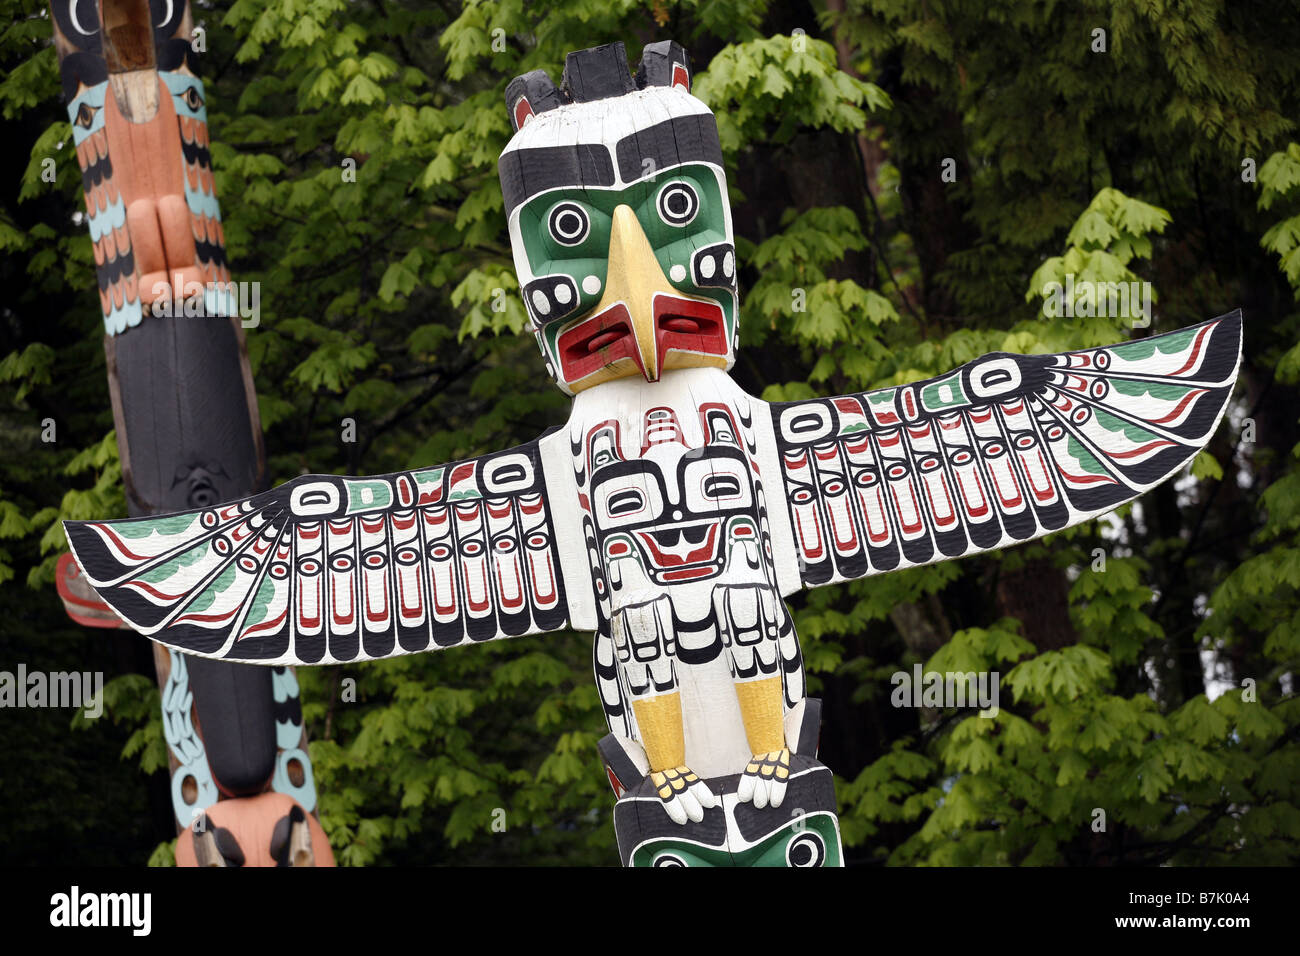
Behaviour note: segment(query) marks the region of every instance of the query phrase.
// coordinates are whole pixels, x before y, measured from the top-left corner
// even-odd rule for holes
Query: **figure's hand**
[[[668,770],[652,772],[650,778],[670,818],[679,825],[685,825],[688,819],[695,823],[704,820],[704,809],[717,806],[717,798],[703,781],[685,765]]]
[[[779,807],[783,801],[790,773],[790,752],[788,748],[761,754],[755,754],[744,770],[738,785],[737,800],[744,802],[752,801],[755,808],[762,809],[769,805]]]

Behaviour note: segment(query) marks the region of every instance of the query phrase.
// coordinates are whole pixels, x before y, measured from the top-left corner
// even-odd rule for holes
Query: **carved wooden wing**
[[[1208,442],[1223,414],[1236,379],[1241,347],[1241,312],[1237,311],[1190,328],[1107,347],[1050,355],[989,354],[935,379],[841,397],[771,406],[801,586],[809,587],[955,558],[1032,539],[1110,511],[1172,476]]]
[[[366,660],[559,629],[569,618],[537,441],[496,454],[439,467],[364,478],[306,475],[253,497],[215,507],[163,516],[110,521],[64,522],[69,542],[87,581],[126,623],[152,639],[191,654],[259,663],[312,664]]]

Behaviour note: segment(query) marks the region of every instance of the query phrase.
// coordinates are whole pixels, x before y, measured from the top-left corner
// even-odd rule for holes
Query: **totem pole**
[[[53,0],[54,37],[83,183],[104,321],[109,387],[129,513],[137,517],[216,505],[266,489],[261,429],[210,168],[203,86],[197,75],[188,4],[124,0]],[[314,816],[315,794],[294,673],[289,667],[258,668],[192,657],[155,644],[178,837],[176,854],[179,865],[333,865],[332,851]],[[71,617],[88,626],[116,626],[69,558],[58,565],[58,590]]]
[[[712,112],[690,94],[691,67],[680,45],[647,45],[633,76],[621,42],[569,54],[559,86],[540,70],[514,79],[505,95],[515,134],[500,158],[499,171],[519,282],[549,376],[574,401],[567,424],[525,445],[466,461],[376,477],[304,476],[245,500],[159,518],[66,523],[69,541],[88,582],[124,621],[156,641],[203,656],[268,664],[353,662],[574,627],[594,631],[594,672],[610,731],[599,748],[617,798],[613,817],[620,855],[627,866],[842,864],[831,772],[816,760],[820,703],[806,697],[799,643],[783,598],[799,590],[1014,545],[1106,513],[1173,475],[1209,440],[1227,404],[1240,359],[1239,311],[1187,329],[1108,347],[1051,355],[990,354],[932,380],[829,399],[770,404],[745,393],[728,376],[738,340],[737,267],[722,156]]]

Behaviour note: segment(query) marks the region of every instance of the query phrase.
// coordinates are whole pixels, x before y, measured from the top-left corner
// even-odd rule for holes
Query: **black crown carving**
[[[630,71],[624,42],[618,41],[568,54],[559,87],[544,70],[535,70],[514,78],[507,87],[505,98],[513,129],[516,133],[529,117],[568,103],[582,103],[620,96],[652,86],[680,86],[689,91],[691,79],[690,59],[684,48],[674,41],[666,40],[645,45],[635,75]]]

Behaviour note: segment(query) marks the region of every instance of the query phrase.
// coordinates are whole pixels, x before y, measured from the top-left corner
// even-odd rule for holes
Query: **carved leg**
[[[686,766],[682,713],[673,658],[675,646],[671,604],[666,596],[653,601],[623,608],[616,612],[612,621],[613,636],[621,667],[627,682],[641,742],[647,754],[651,780],[671,819],[680,824],[703,821],[705,808],[716,806],[716,798],[703,781]]]
[[[747,738],[753,757],[745,767],[737,791],[739,801],[753,801],[756,808],[779,807],[783,801],[790,772],[790,753],[784,735],[784,698],[780,665],[779,637],[782,623],[775,593],[767,586],[733,586],[719,586],[714,592],[715,609],[731,659],[737,695]]]

